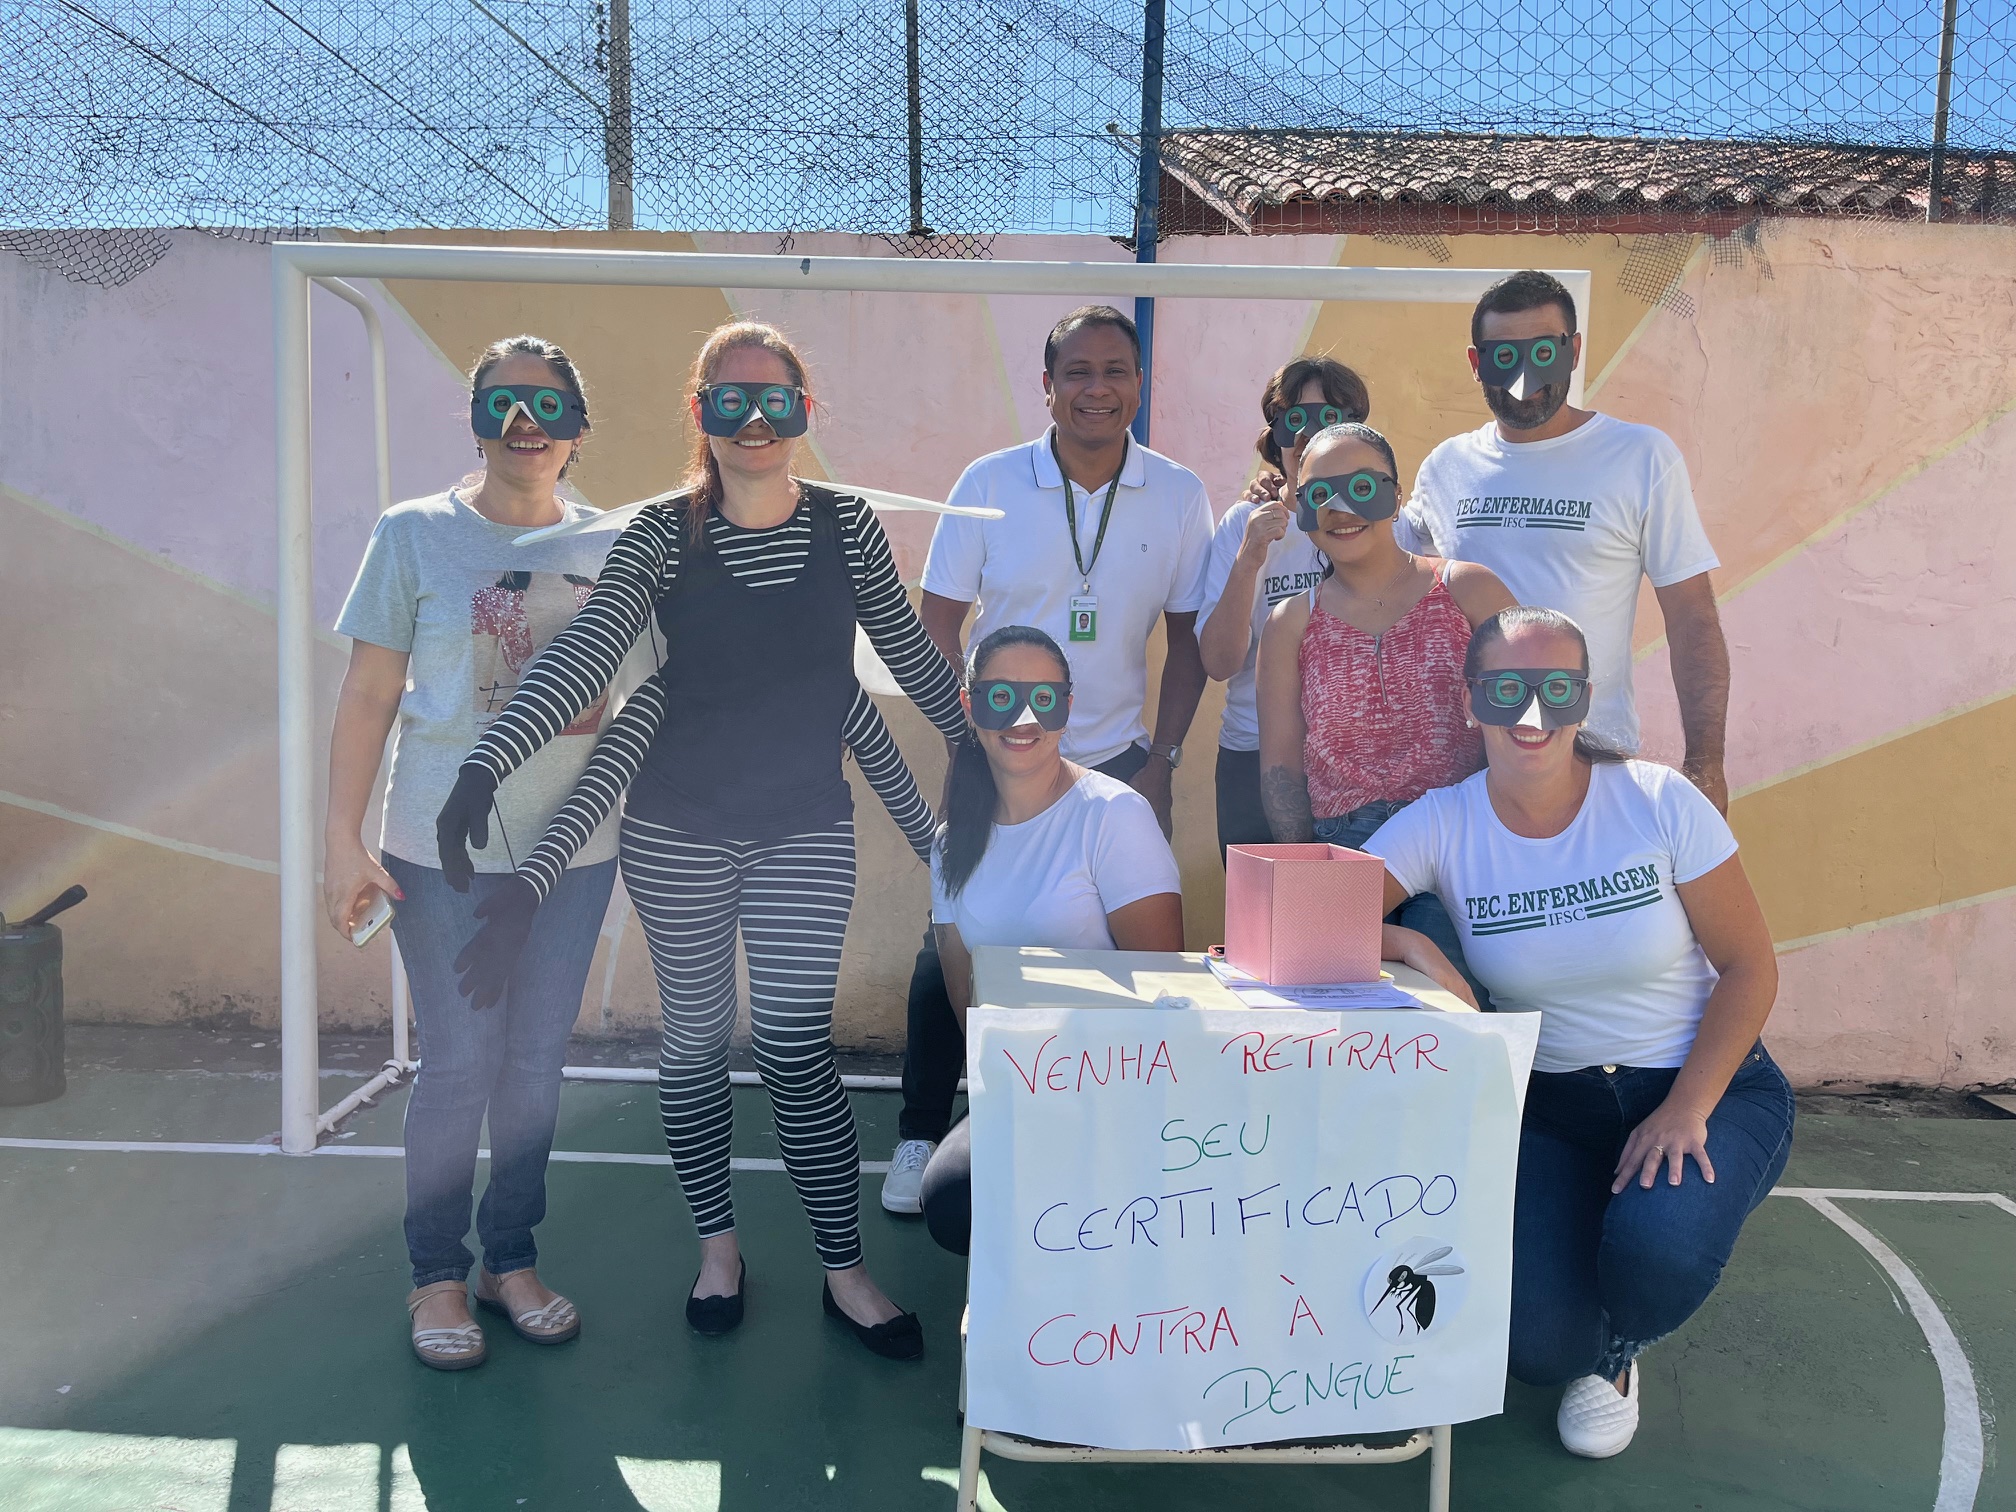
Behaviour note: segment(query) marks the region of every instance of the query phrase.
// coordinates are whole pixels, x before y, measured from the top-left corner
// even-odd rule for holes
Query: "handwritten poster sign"
[[[1464,1421],[1502,1411],[1509,1311],[1512,1214],[1520,1109],[1537,1033],[1536,1016],[1387,1012],[978,1009],[969,1022],[974,1211],[968,1348],[968,1417],[975,1425],[1035,1438],[1121,1449],[1183,1449],[1397,1430]]]

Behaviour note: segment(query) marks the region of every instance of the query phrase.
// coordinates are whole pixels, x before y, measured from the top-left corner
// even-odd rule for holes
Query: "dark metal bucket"
[[[54,1099],[65,1092],[65,1076],[61,930],[52,924],[0,925],[0,1106],[32,1104]]]

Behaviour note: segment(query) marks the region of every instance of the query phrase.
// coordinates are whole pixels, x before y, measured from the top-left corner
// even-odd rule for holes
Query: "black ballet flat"
[[[747,1267],[745,1257],[741,1262],[736,1292],[731,1295],[688,1296],[684,1314],[690,1327],[704,1336],[721,1336],[733,1331],[743,1322]]]
[[[822,1284],[822,1304],[826,1315],[845,1324],[859,1342],[876,1355],[893,1360],[914,1360],[922,1357],[923,1339],[920,1321],[914,1313],[901,1313],[897,1317],[873,1326],[863,1325],[847,1315],[834,1298],[828,1285]]]

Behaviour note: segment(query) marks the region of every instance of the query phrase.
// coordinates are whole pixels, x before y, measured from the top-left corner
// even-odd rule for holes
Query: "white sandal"
[[[411,1347],[421,1362],[437,1370],[453,1371],[479,1367],[487,1358],[487,1346],[480,1327],[473,1322],[451,1327],[420,1328],[417,1324],[417,1313],[426,1299],[451,1291],[466,1293],[467,1281],[446,1280],[415,1289],[407,1298],[409,1316],[415,1321],[411,1336]]]
[[[537,1344],[560,1344],[576,1338],[580,1332],[580,1319],[576,1308],[567,1298],[559,1296],[541,1307],[514,1314],[501,1295],[501,1279],[482,1269],[478,1274],[474,1295],[478,1304],[505,1316],[520,1337]]]

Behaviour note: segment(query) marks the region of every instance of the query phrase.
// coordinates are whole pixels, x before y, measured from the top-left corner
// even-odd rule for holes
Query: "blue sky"
[[[21,40],[0,64],[0,221],[33,225],[596,225],[603,217],[601,13],[595,0],[481,0],[531,47],[512,39],[471,0],[398,0],[372,9],[325,0],[0,0],[0,33]],[[1171,0],[1166,114],[1169,127],[1361,127],[1827,139],[1923,147],[1931,137],[1939,6],[1851,0],[1328,0]],[[901,229],[908,215],[901,0],[633,0],[640,224],[728,230]],[[922,0],[927,221],[943,231],[1126,231],[1134,169],[1105,126],[1137,124],[1140,10],[1134,0]],[[1962,0],[1951,139],[1957,147],[2016,147],[2016,7],[2002,0]]]

